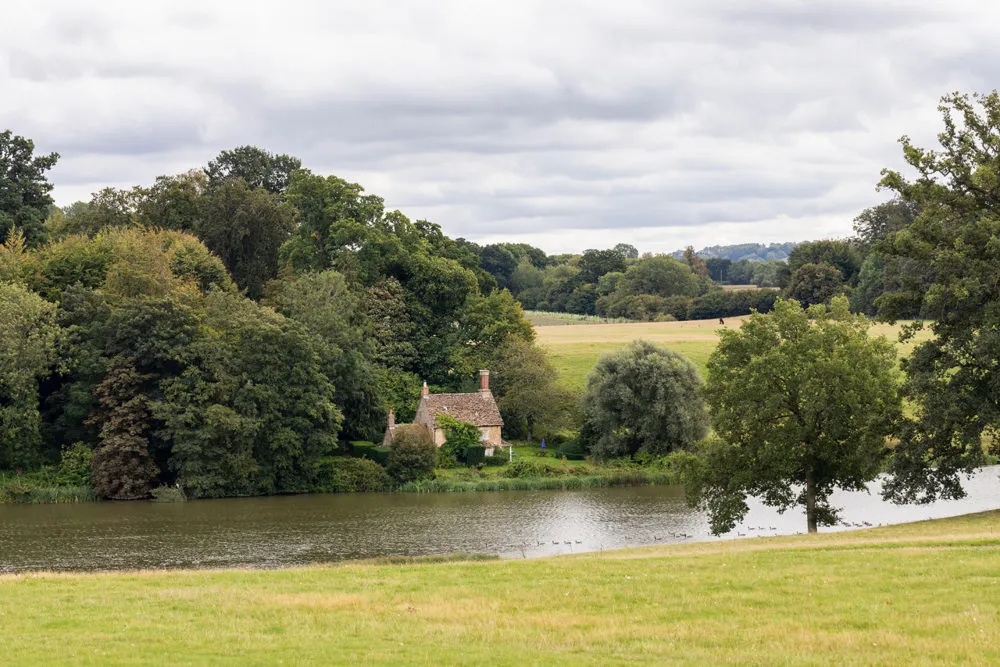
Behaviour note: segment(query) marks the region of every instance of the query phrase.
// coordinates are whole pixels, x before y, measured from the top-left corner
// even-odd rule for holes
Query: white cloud
[[[1000,74],[994,51],[998,11],[990,2],[706,2],[526,0],[491,1],[216,3],[177,1],[79,3],[68,0],[14,4],[0,28],[0,124],[35,140],[40,151],[58,151],[64,156],[52,174],[57,200],[64,205],[106,185],[127,186],[203,164],[220,150],[247,143],[298,155],[309,168],[360,182],[412,217],[438,221],[449,234],[483,241],[519,239],[558,253],[629,242],[646,251],[731,242],[796,240],[849,234],[852,217],[884,197],[873,190],[881,167],[902,165],[896,139],[905,132],[921,144],[932,144],[939,122],[935,103],[943,93],[991,88]]]

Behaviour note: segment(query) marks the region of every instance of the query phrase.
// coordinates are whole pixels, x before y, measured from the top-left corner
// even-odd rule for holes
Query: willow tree
[[[690,488],[692,501],[708,509],[713,533],[729,532],[748,513],[747,498],[754,495],[782,511],[798,505],[805,508],[809,533],[837,521],[837,509],[829,503],[834,489],[862,490],[876,477],[888,452],[887,441],[902,412],[894,346],[883,337],[869,337],[867,319],[850,313],[846,297],[835,297],[830,308],[818,304],[806,310],[793,300],[778,301],[772,313],[752,315],[741,328],[720,331],[721,341],[709,360],[705,393],[717,437],[704,446],[702,464]]]

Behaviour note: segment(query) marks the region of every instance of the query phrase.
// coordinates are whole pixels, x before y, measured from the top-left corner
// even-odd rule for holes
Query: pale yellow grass
[[[724,318],[725,325],[720,324],[718,319],[675,322],[600,324],[535,327],[539,343],[550,353],[559,375],[560,383],[574,390],[581,390],[585,384],[586,376],[602,354],[615,350],[635,340],[643,339],[675,351],[689,358],[704,376],[707,361],[718,342],[720,330],[741,326],[746,317]],[[873,324],[869,331],[873,335],[883,335],[896,342],[904,322],[895,325]],[[930,331],[926,327],[913,340],[898,346],[900,356],[908,355],[916,343],[930,337]]]

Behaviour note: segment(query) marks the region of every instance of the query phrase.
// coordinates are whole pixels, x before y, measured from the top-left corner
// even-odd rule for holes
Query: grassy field
[[[847,533],[667,546],[531,560],[349,565],[274,571],[154,572],[110,574],[35,574],[0,576],[0,662],[6,665],[85,664],[433,664],[722,664],[998,664],[1000,655],[1000,513],[992,513]]]
[[[537,311],[530,311],[525,311],[526,318],[535,326],[559,326],[589,324],[626,323],[631,321],[623,318],[609,318],[596,316],[557,312]]]
[[[548,350],[558,371],[561,384],[580,391],[585,385],[586,377],[600,355],[640,338],[662,345],[686,356],[705,374],[707,361],[718,341],[718,329],[738,327],[745,317],[725,318],[725,325],[720,325],[718,319],[659,323],[624,323],[557,326],[535,325],[539,343]],[[901,327],[878,324],[871,328],[871,333],[884,335],[895,341]],[[900,354],[907,354],[914,346],[912,342],[900,347]],[[918,340],[923,340],[930,334],[926,328],[918,336]]]

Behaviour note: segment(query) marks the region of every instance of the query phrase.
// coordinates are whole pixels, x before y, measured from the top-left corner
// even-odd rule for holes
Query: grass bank
[[[371,563],[275,571],[156,572],[108,574],[37,574],[0,577],[0,644],[5,665],[73,664],[578,664],[674,663],[863,664],[998,663],[1000,653],[1000,513],[991,513],[848,533],[666,546],[534,560],[387,564]]]
[[[0,503],[38,504],[94,502],[98,500],[96,492],[92,487],[82,485],[78,486],[59,485],[51,476],[43,471],[19,475],[7,472],[0,472]]]
[[[677,475],[664,471],[637,469],[606,470],[598,474],[585,474],[569,476],[514,478],[497,477],[481,479],[468,479],[441,477],[434,479],[408,483],[398,489],[399,492],[436,493],[538,490],[574,490],[604,487],[663,485],[677,484],[681,481]]]

